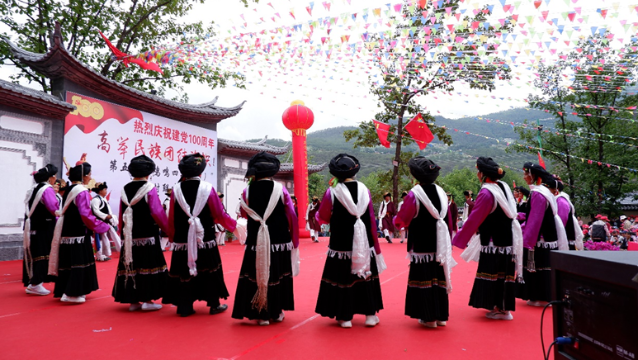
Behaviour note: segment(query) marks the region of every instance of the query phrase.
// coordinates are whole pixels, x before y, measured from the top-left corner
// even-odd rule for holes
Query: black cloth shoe
[[[386,236],[386,239],[388,243],[392,243],[392,241],[389,236]]]
[[[182,306],[177,306],[177,314],[181,316],[182,317],[187,317],[191,315],[195,314],[195,311],[192,304],[188,305]]]
[[[229,305],[223,304],[216,307],[211,307],[209,312],[211,316],[212,315],[215,315],[223,312],[227,310]]]

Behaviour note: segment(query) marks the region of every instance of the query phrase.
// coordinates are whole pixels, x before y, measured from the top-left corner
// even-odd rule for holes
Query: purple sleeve
[[[55,191],[51,188],[47,188],[43,193],[41,199],[42,202],[50,213],[55,216],[55,212],[59,210],[59,203],[55,195]]]
[[[329,224],[332,212],[332,205],[331,190],[332,189],[328,188],[325,193],[318,210],[316,213],[315,218],[320,224]]]
[[[381,250],[378,239],[378,235],[377,233],[374,209],[371,194],[369,190],[368,191],[368,195],[370,199],[368,207],[372,229],[371,230],[376,255],[377,254],[381,254]]]
[[[236,221],[229,216],[224,210],[223,206],[217,194],[217,191],[213,188],[210,194],[208,199],[208,203],[210,211],[215,223],[222,225],[225,229],[231,232],[235,231],[236,225]]]
[[[299,243],[299,230],[298,219],[294,209],[294,205],[291,198],[289,193],[286,188],[283,188],[284,202],[285,210],[289,225],[289,228],[291,235],[294,247],[298,249]]]
[[[170,234],[170,229],[168,225],[168,219],[165,211],[162,205],[156,188],[154,188],[148,192],[147,197],[147,201],[150,209],[151,215],[155,221],[158,225],[165,233]]]
[[[525,223],[523,237],[524,247],[530,249],[534,248],[538,240],[541,226],[547,206],[547,201],[543,195],[535,191],[534,190],[531,194],[529,215]]]
[[[490,191],[486,189],[481,189],[474,203],[472,211],[470,212],[466,221],[464,222],[462,228],[457,233],[453,240],[452,244],[462,249],[466,248],[472,236],[477,232],[479,227],[486,218],[491,212],[494,205],[494,198]]]
[[[565,227],[567,224],[568,218],[571,208],[569,204],[566,199],[562,197],[558,197],[557,200],[557,212],[560,217],[563,224]]]
[[[97,233],[101,234],[105,233],[109,231],[109,225],[97,219],[93,214],[91,210],[90,203],[90,196],[88,191],[83,191],[77,195],[75,199],[75,203],[80,215],[83,222],[89,229]]]
[[[248,219],[248,215],[242,206],[240,204],[240,213],[242,218]],[[246,196],[246,192],[247,188],[245,189],[244,189],[241,196],[245,203],[247,201]]]
[[[396,227],[400,229],[409,227],[412,220],[415,217],[417,209],[417,204],[416,199],[413,192],[410,191],[407,196],[403,200],[403,204],[397,215],[394,217],[393,222]]]

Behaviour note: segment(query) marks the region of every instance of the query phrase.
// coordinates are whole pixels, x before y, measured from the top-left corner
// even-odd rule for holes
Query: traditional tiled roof
[[[0,103],[32,112],[37,112],[43,115],[51,116],[57,118],[64,118],[70,111],[74,111],[77,107],[47,93],[29,88],[0,79]]]
[[[245,142],[218,138],[218,142],[219,146],[218,151],[219,154],[226,154],[230,155],[233,154],[247,156],[251,156],[262,151],[268,152],[274,155],[281,155],[286,154],[289,150],[289,146],[279,147],[267,144],[266,145],[267,136],[265,138],[257,142]]]
[[[52,79],[65,78],[121,104],[140,110],[176,119],[198,122],[213,123],[237,115],[245,102],[233,107],[228,108],[215,105],[217,98],[207,103],[194,105],[173,101],[132,88],[102,75],[94,70],[89,66],[81,62],[67,51],[63,44],[59,24],[56,24],[52,46],[46,54],[38,54],[22,49],[7,39],[2,38],[9,46],[12,54],[22,62],[38,72]]]
[[[308,172],[309,174],[316,173],[320,172],[326,168],[327,164],[328,163],[324,163],[319,165],[315,165],[309,164],[308,167]],[[279,173],[293,173],[294,171],[294,167],[292,163],[282,163],[280,167],[280,169]]]

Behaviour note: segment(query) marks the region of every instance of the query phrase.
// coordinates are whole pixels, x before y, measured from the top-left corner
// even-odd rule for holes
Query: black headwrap
[[[527,188],[520,186],[518,186],[514,188],[516,190],[523,194],[525,197],[529,197],[530,193],[530,192]]]
[[[73,182],[74,181],[82,181],[84,176],[89,175],[91,172],[91,164],[87,162],[84,162],[71,168],[69,172],[69,180]]]
[[[558,181],[558,188],[559,192],[562,192],[564,189],[564,185],[562,181]]]
[[[406,197],[408,195],[407,191],[403,191],[401,197],[402,198]]]
[[[345,179],[354,177],[358,173],[360,169],[360,163],[356,157],[343,153],[339,154],[332,159],[329,164],[329,172],[336,178],[341,181],[344,181]]]
[[[57,174],[58,170],[59,169],[55,166],[51,164],[47,164],[44,168],[39,169],[38,171],[33,174],[34,179],[36,183],[46,182],[49,178]]]
[[[496,181],[504,177],[505,173],[493,159],[488,157],[489,158],[483,157],[478,157],[476,165],[477,169],[492,180]]]
[[[418,156],[409,160],[408,164],[411,174],[422,184],[430,184],[434,182],[438,177],[441,168],[431,160],[423,156]]]
[[[544,175],[548,174],[546,170],[540,166],[540,165],[529,162],[528,162],[524,164],[523,169],[526,171],[531,173],[533,177],[541,177],[541,179]]]
[[[207,165],[205,157],[199,153],[185,155],[178,164],[178,168],[183,177],[188,178],[195,177],[201,175],[204,171]]]
[[[96,193],[98,193],[103,190],[108,188],[108,187],[105,181],[101,183],[96,183],[94,188],[92,190]]]
[[[140,178],[148,176],[155,171],[156,166],[153,160],[149,157],[145,155],[141,155],[132,159],[128,167],[128,171],[133,177]]]
[[[260,179],[264,178],[271,177],[278,173],[280,168],[280,161],[276,156],[266,152],[259,152],[250,159],[248,165],[248,169],[245,176],[246,178],[250,178],[254,176],[255,179]]]
[[[550,188],[553,189],[557,189],[559,181],[552,174],[546,173],[545,174],[541,176],[542,182],[542,183],[546,185]]]

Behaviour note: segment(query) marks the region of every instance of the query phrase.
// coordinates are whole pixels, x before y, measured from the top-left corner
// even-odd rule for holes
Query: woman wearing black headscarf
[[[508,185],[500,180],[506,173],[490,158],[480,157],[477,161],[478,176],[483,185],[476,199],[474,208],[464,225],[454,238],[453,245],[463,249],[469,245],[480,252],[478,268],[470,298],[469,306],[489,310],[485,317],[498,320],[513,320],[511,312],[515,310],[515,284],[517,268],[519,264],[519,277],[522,266],[522,235],[519,223],[515,220],[517,216],[516,204],[512,193]],[[478,230],[481,237],[474,237]],[[469,259],[464,257],[468,261],[476,258]]]
[[[395,226],[408,228],[408,240],[407,247],[410,260],[410,267],[406,297],[405,310],[406,315],[418,320],[420,324],[430,328],[445,326],[449,316],[449,305],[448,292],[452,289],[450,281],[451,268],[456,264],[452,257],[448,224],[448,199],[445,191],[434,183],[439,174],[441,168],[432,161],[423,156],[417,156],[409,161],[410,172],[419,183],[407,195],[401,208],[394,221]]]
[[[27,195],[24,234],[24,251],[23,284],[27,286],[26,293],[34,295],[47,295],[51,292],[44,287],[42,283],[56,281],[53,277],[47,275],[48,270],[49,256],[56,220],[56,213],[60,208],[52,185],[56,180],[57,167],[49,164],[33,174],[36,184]]]
[[[167,267],[160,243],[159,231],[169,232],[167,217],[154,184],[148,181],[149,177],[155,170],[156,166],[152,159],[145,155],[141,155],[132,159],[127,169],[134,179],[124,186],[121,192],[120,212],[119,216],[123,243],[112,293],[116,303],[129,304],[129,311],[150,311],[162,309],[162,305],[152,302],[163,297],[165,291],[167,276]]]
[[[523,273],[524,283],[519,284],[517,291],[517,297],[527,301],[529,306],[545,306],[551,299],[551,275],[550,252],[557,249],[564,250],[569,249],[564,227],[560,218],[557,214],[557,205],[556,200],[549,187],[556,185],[556,179],[539,165],[531,163],[524,163],[524,179],[530,187],[531,191],[528,214],[524,215],[525,219],[523,236],[524,240],[524,268]]]
[[[169,208],[169,227],[168,232],[173,248],[167,288],[162,303],[177,305],[177,313],[184,318],[195,313],[193,305],[195,301],[206,301],[211,315],[219,314],[229,307],[225,304],[220,304],[220,299],[226,299],[229,295],[224,279],[221,259],[215,238],[215,224],[219,223],[226,229],[234,231],[237,223],[224,211],[223,206],[212,184],[202,180],[200,176],[208,165],[203,155],[195,153],[183,157],[178,166],[183,180],[175,185],[172,192]]]
[[[250,181],[241,198],[242,216],[247,218],[247,234],[245,251],[239,277],[232,316],[236,319],[246,318],[258,321],[258,325],[269,325],[270,321],[281,322],[284,318],[284,310],[294,310],[293,277],[297,275],[298,263],[299,229],[293,203],[289,193],[282,184],[273,180],[273,176],[279,171],[280,162],[274,155],[261,151],[250,159],[246,176]]]
[[[64,195],[61,216],[57,221],[50,255],[49,270],[49,275],[57,275],[54,292],[54,298],[61,298],[61,302],[84,303],[86,295],[99,288],[98,283],[90,231],[105,233],[109,230],[109,225],[99,220],[93,215],[90,205],[90,197],[89,190],[85,187],[91,180],[91,165],[86,162],[81,162],[69,170],[69,179],[72,183]]]
[[[334,187],[327,189],[316,217],[321,224],[329,222],[331,231],[328,254],[323,272],[315,311],[322,316],[336,319],[343,328],[351,328],[354,314],[366,315],[365,325],[370,327],[379,324],[378,313],[383,307],[379,277],[385,266],[379,245],[375,225],[375,216],[370,193],[363,183],[357,181],[353,178],[360,169],[359,161],[355,157],[345,154],[340,154],[331,160],[329,165],[330,173],[338,180]]]

